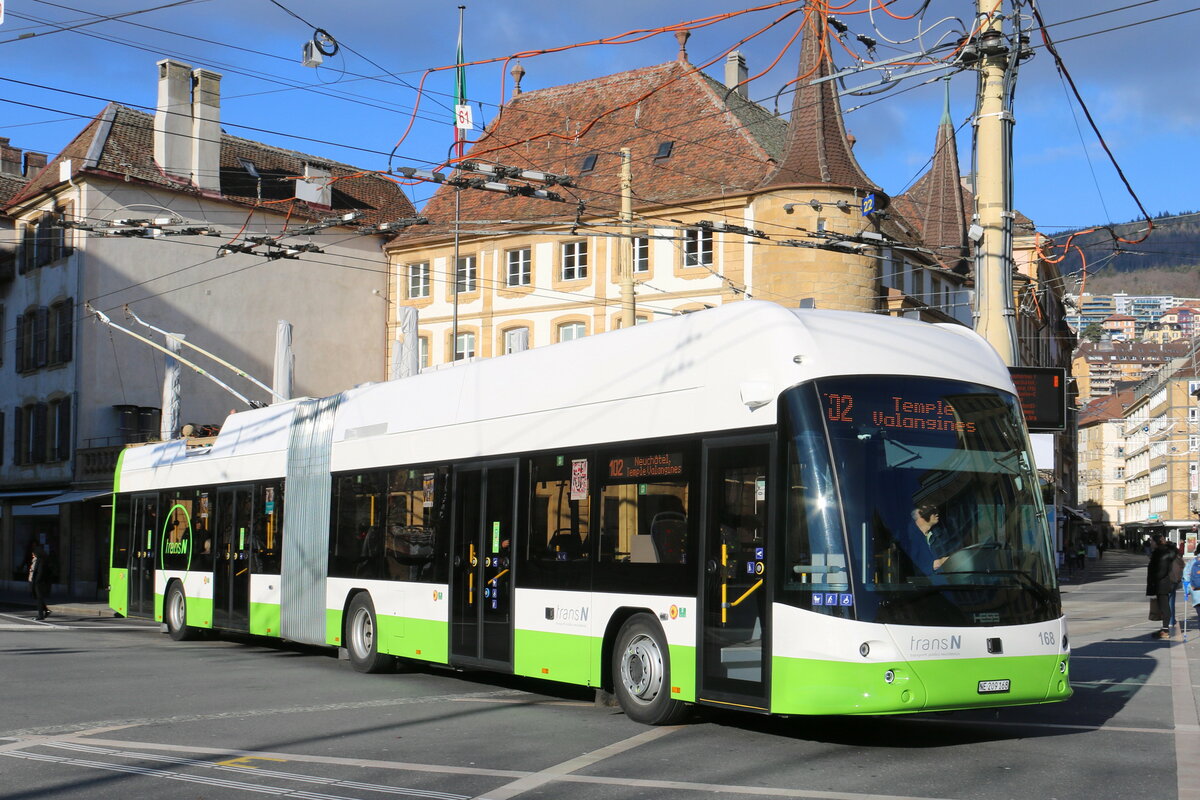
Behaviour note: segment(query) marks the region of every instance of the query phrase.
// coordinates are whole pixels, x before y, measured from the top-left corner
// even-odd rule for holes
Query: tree
[[[1080,334],[1080,338],[1095,343],[1099,341],[1105,336],[1105,330],[1101,324],[1097,322],[1091,322]]]

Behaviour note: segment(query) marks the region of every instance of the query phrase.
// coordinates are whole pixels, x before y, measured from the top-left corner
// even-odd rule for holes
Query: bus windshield
[[[811,451],[811,443],[799,441],[805,427],[810,435],[818,412],[828,438],[830,463],[845,537],[844,569],[853,585],[853,617],[865,621],[912,625],[1010,625],[1053,619],[1062,614],[1037,475],[1028,447],[1017,398],[988,387],[956,381],[899,376],[831,378],[794,389],[789,408],[808,423],[792,422],[793,448]]]

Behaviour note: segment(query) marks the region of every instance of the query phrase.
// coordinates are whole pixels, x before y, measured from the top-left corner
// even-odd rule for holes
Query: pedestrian
[[[1161,629],[1153,636],[1160,639],[1168,639],[1172,628],[1176,621],[1174,615],[1174,595],[1181,579],[1172,573],[1182,574],[1182,563],[1174,544],[1166,540],[1162,533],[1155,533],[1152,537],[1154,548],[1151,554],[1147,570],[1147,586],[1146,595],[1156,598],[1158,611],[1161,616]]]
[[[1198,620],[1198,629],[1200,629],[1200,542],[1198,542],[1193,550],[1194,556],[1186,572],[1184,580],[1185,598],[1196,609]]]
[[[37,604],[37,620],[43,620],[52,613],[45,602],[50,590],[50,575],[48,555],[43,547],[36,545],[32,548],[31,561],[28,577],[32,592]]]

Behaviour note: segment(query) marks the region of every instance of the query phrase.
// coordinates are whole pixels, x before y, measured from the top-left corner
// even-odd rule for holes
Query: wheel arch
[[[603,637],[601,660],[601,688],[608,692],[612,692],[614,688],[614,677],[612,671],[613,654],[617,636],[624,625],[631,618],[640,614],[644,614],[653,619],[656,624],[662,629],[656,614],[650,608],[635,606],[622,606],[615,610],[609,619]]]

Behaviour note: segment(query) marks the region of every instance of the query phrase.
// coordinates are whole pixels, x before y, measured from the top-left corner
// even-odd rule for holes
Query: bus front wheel
[[[686,704],[671,697],[669,652],[661,629],[654,618],[645,614],[637,614],[626,621],[618,634],[613,654],[613,677],[615,692],[622,709],[628,717],[643,724],[656,725],[673,724],[682,720],[689,709]]]
[[[196,630],[186,624],[186,598],[180,583],[173,583],[167,595],[165,602],[164,613],[168,634],[174,641],[184,641],[195,637]]]
[[[377,673],[391,670],[394,666],[395,658],[378,652],[378,632],[377,619],[372,602],[368,593],[364,592],[355,596],[350,605],[347,615],[345,641],[351,665],[356,671],[367,673]]]

